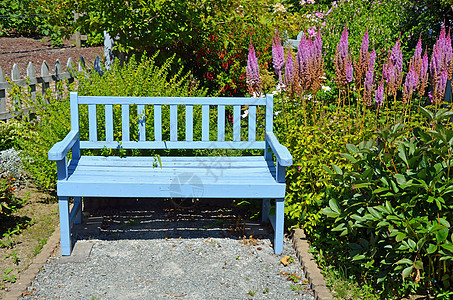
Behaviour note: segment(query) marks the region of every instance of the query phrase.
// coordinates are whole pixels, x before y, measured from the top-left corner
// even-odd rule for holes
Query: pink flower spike
[[[381,82],[377,88],[375,92],[375,102],[377,105],[379,107],[383,105],[384,97],[384,84],[382,80]]]

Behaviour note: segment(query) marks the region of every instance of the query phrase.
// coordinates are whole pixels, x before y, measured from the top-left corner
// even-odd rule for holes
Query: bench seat
[[[71,160],[68,167],[68,178],[57,182],[58,196],[97,197],[113,197],[186,198],[285,198],[285,183],[278,183],[275,178],[276,168],[273,162],[266,161],[263,156],[222,157],[161,157],[162,167],[154,165],[154,157],[81,156],[79,160]]]

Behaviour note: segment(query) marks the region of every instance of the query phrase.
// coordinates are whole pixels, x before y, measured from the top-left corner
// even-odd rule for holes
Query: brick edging
[[[311,287],[314,291],[315,299],[318,300],[332,300],[333,298],[329,288],[328,288],[319,268],[316,263],[312,254],[308,252],[309,246],[306,236],[302,228],[294,228],[293,231],[293,236],[292,238],[294,247],[296,251],[296,254],[304,270],[305,276],[309,281]]]
[[[49,238],[47,242],[43,247],[39,254],[34,258],[30,266],[24,271],[20,275],[19,279],[11,287],[5,294],[5,299],[20,299],[25,291],[27,287],[29,287],[36,276],[42,268],[47,262],[49,258],[53,255],[56,249],[59,245],[60,239],[60,228],[61,227],[57,226],[54,232]]]

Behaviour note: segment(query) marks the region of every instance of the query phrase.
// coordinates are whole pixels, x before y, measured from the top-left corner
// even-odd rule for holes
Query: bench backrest
[[[258,125],[268,132],[273,132],[273,95],[268,95],[264,98],[228,97],[127,97],[93,96],[80,96],[75,92],[71,92],[70,96],[71,116],[71,129],[79,131],[80,114],[82,106],[87,106],[88,140],[81,140],[79,148],[86,149],[118,148],[129,149],[265,149],[265,140],[257,140],[257,112],[263,113],[264,124]],[[201,112],[201,137],[194,137],[194,108],[197,113]],[[241,136],[241,120],[246,117],[247,134]],[[226,128],[232,128],[232,140],[226,140]],[[163,110],[169,110],[169,118],[165,117],[169,123],[163,124]],[[212,138],[212,123],[216,123],[217,135],[215,139]],[[229,120],[225,113],[226,109],[233,111],[232,120]],[[248,114],[243,114],[241,109],[248,105]],[[170,133],[167,138],[163,137],[163,128]],[[178,127],[184,131],[184,138],[181,138],[181,130],[178,138]],[[102,135],[98,133],[104,129],[97,127],[106,124]],[[121,124],[114,124],[114,120],[121,120]],[[210,111],[217,115],[216,117],[210,116]],[[152,116],[152,120],[146,120],[146,116]],[[232,126],[226,126],[226,122],[232,122]],[[104,118],[104,122],[99,122],[98,118]],[[106,136],[102,140],[98,140],[99,136]],[[147,134],[147,130],[153,131]],[[135,127],[130,125],[136,123]]]

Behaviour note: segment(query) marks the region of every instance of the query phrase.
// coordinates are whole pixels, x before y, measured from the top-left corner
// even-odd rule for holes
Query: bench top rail
[[[81,134],[80,149],[120,148],[127,149],[265,149],[264,134],[267,130],[272,132],[273,124],[273,95],[268,95],[264,98],[230,97],[126,97],[92,96],[80,96],[75,92],[71,92],[71,129],[79,131],[82,112],[85,108],[88,128],[87,140],[83,140],[83,134]]]

